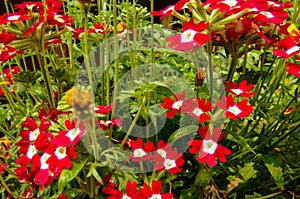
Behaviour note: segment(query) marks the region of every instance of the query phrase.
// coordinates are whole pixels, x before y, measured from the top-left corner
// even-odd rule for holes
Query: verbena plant
[[[154,0],[150,1],[150,11],[136,2],[98,1],[85,0],[71,1],[47,0],[13,5],[10,1],[4,0],[6,11],[0,18],[0,92],[1,106],[0,111],[1,155],[0,164],[1,198],[8,198],[178,198],[299,198],[299,145],[300,117],[299,92],[300,62],[299,3],[286,1],[248,0],[209,0],[205,2],[198,0],[182,0],[159,11],[154,11]],[[174,17],[172,22],[182,27],[177,32],[165,29],[160,25],[154,23],[154,16]]]

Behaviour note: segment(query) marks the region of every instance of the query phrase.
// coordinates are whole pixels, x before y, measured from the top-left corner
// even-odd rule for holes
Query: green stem
[[[126,142],[126,141],[130,135],[133,129],[136,124],[137,121],[143,109],[145,104],[146,104],[146,98],[144,95],[142,102],[142,103],[132,123],[125,136],[123,139],[123,140],[119,147],[122,148]]]
[[[119,69],[118,47],[117,29],[117,0],[113,0],[113,17],[114,35],[114,58],[115,63],[114,80],[114,91],[113,95],[112,112],[112,119],[114,119],[116,110],[117,97],[118,89]],[[109,138],[112,138],[112,129],[109,133]]]
[[[257,198],[255,199],[264,199],[273,197],[280,194],[282,192],[277,192],[275,193],[269,194],[269,195]]]

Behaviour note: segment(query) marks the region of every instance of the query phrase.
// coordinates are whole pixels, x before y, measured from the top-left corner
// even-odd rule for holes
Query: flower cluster
[[[209,0],[204,3],[185,0],[180,0],[174,6],[169,6],[163,10],[151,12],[151,15],[164,17],[172,15],[182,20],[182,33],[171,36],[166,39],[169,43],[169,47],[179,50],[190,50],[202,46],[210,40],[221,45],[230,46],[233,40],[237,46],[245,44],[254,46],[254,48],[258,49],[267,43],[272,49],[275,55],[286,59],[293,57],[296,63],[290,62],[286,62],[287,72],[300,78],[299,54],[300,50],[299,44],[300,34],[295,24],[288,23],[288,9],[294,5],[290,2],[282,2],[267,0],[258,1],[254,0],[241,0],[237,1],[221,0]],[[178,12],[182,10],[187,10],[193,14],[191,18]],[[285,39],[280,39],[280,35],[285,35]]]
[[[189,142],[190,147],[189,152],[193,154],[197,154],[197,160],[201,163],[206,163],[210,166],[216,166],[216,159],[218,159],[222,162],[226,161],[225,155],[230,155],[231,151],[228,149],[217,143],[223,138],[224,134],[219,128],[211,129],[207,125],[202,128],[197,129],[202,140],[193,140]],[[211,119],[212,102],[208,101],[204,98],[191,98],[185,99],[185,92],[179,93],[174,93],[174,99],[169,97],[164,99],[164,101],[161,105],[164,109],[169,110],[165,115],[169,118],[174,117],[176,113],[180,112],[182,114],[189,114],[201,123],[209,122]],[[248,98],[255,94],[251,90],[254,84],[247,84],[247,80],[244,80],[239,83],[226,81],[226,89],[230,94],[227,96],[223,96],[223,100],[218,99],[216,105],[219,108],[225,110],[225,117],[235,120],[238,118],[245,118],[253,111],[253,107],[249,104],[247,99],[244,99],[235,103],[233,95]],[[146,143],[145,150],[141,150],[141,143],[139,146],[140,154],[143,158],[151,148],[149,143]],[[159,165],[163,161],[157,161]]]
[[[288,67],[287,71],[288,73],[300,78],[300,65],[299,61],[300,57],[300,46],[299,48],[300,42],[300,33],[296,26],[293,24],[287,24],[289,25],[284,27],[283,26],[282,31],[287,33],[285,38],[282,40],[277,44],[277,48],[273,50],[274,54],[281,57],[285,59],[291,58],[292,57],[296,62],[297,63],[287,62],[286,61],[286,66]]]
[[[108,195],[107,199],[119,199],[123,198],[132,199],[152,199],[156,198],[167,199],[172,199],[174,194],[170,193],[161,193],[162,187],[162,181],[158,181],[152,180],[151,185],[144,183],[142,187],[137,191],[138,186],[137,182],[132,182],[128,179],[126,186],[126,188],[125,193],[121,192],[120,190],[115,187],[115,183],[114,182],[110,182],[108,186],[103,188],[102,191],[107,195]]]
[[[18,74],[19,72],[19,67],[17,66],[12,66],[14,67],[4,69],[3,72],[3,76],[1,73],[0,76],[0,86],[3,85],[7,85],[8,88],[13,82],[13,75]],[[3,96],[4,94],[2,89],[0,87],[0,96]],[[12,90],[11,92],[13,92]]]
[[[136,162],[145,161],[145,160],[149,160],[152,162],[155,169],[157,171],[167,170],[169,173],[174,174],[179,172],[183,169],[179,168],[184,164],[184,159],[182,158],[182,154],[179,154],[177,150],[172,148],[170,144],[171,143],[166,143],[162,140],[161,139],[158,143],[157,148],[155,147],[153,142],[149,141],[144,144],[143,145],[143,141],[141,138],[137,138],[137,140],[130,140],[128,144],[132,149],[133,151],[129,157],[129,160]]]
[[[22,129],[18,135],[22,138],[15,144],[20,147],[18,151],[20,155],[15,162],[21,166],[15,170],[15,171],[20,181],[27,181],[35,184],[39,184],[41,188],[51,184],[55,178],[59,178],[60,174],[64,168],[69,169],[72,167],[72,159],[76,159],[77,155],[75,151],[75,147],[79,140],[86,132],[84,122],[77,119],[64,121],[64,129],[59,131],[58,133],[50,132],[49,128],[52,123],[57,123],[57,116],[61,114],[65,114],[65,112],[55,110],[51,110],[47,113],[44,111],[40,112],[39,117],[39,124],[33,119],[31,117],[27,117],[25,122],[22,123]],[[102,129],[107,130],[112,125],[121,125],[121,119],[115,120],[107,120],[109,121],[99,120],[96,121]],[[100,115],[107,115],[112,110],[112,106],[98,105],[100,106],[95,106],[95,114]]]
[[[19,136],[22,138],[15,144],[20,147],[18,151],[20,155],[15,162],[21,166],[15,170],[15,171],[20,181],[27,181],[36,184],[40,184],[41,189],[45,186],[51,184],[55,177],[59,177],[62,170],[64,168],[70,169],[72,165],[71,159],[78,157],[74,150],[76,144],[80,138],[84,135],[85,131],[83,127],[75,128],[75,121],[66,120],[65,123],[66,130],[62,130],[56,135],[53,133],[48,131],[50,124],[46,119],[41,119],[39,126],[31,117],[27,117],[25,122],[21,123],[24,129],[20,131]]]

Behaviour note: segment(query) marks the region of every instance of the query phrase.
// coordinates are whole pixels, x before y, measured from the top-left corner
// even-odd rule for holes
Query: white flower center
[[[66,147],[59,146],[61,147],[57,147],[55,151],[55,154],[59,160],[60,160],[66,157],[67,156],[66,153]]]
[[[193,39],[195,35],[197,32],[193,30],[190,29],[185,31],[181,34],[181,41],[182,43],[189,42],[193,41]]]
[[[164,164],[165,168],[168,170],[172,168],[176,167],[176,163],[175,160],[167,159],[165,159]]]
[[[134,151],[134,157],[142,157],[146,155],[148,153],[144,153],[146,152],[142,149],[137,149],[135,150]]]
[[[31,141],[35,141],[39,135],[40,133],[39,128],[35,129],[35,130],[30,132],[29,135],[29,140]]]
[[[15,21],[19,20],[20,16],[21,15],[12,15],[14,16],[10,16],[6,19],[8,19],[8,21]]]
[[[205,112],[202,111],[202,110],[196,107],[193,111],[192,113],[196,115],[198,117]]]
[[[128,194],[124,194],[122,198],[123,199],[130,199],[132,198],[126,195]]]
[[[230,89],[232,92],[238,95],[239,95],[244,92],[243,90],[239,89]]]
[[[232,113],[237,116],[238,115],[242,112],[235,104],[234,106],[230,107],[229,107],[227,111]]]
[[[32,159],[32,158],[36,153],[37,155],[37,150],[35,146],[34,145],[30,145],[27,152],[26,157],[27,155],[28,159]]]
[[[225,0],[221,2],[231,7],[235,6],[235,4],[236,6],[238,2],[235,0]]]
[[[172,106],[173,109],[178,109],[182,106],[183,102],[184,101],[178,101],[174,102],[174,104]]]
[[[261,14],[267,17],[268,19],[273,18],[274,18],[274,15],[272,13],[268,12],[262,12],[259,14]]]
[[[169,11],[172,10],[174,10],[174,7],[176,6],[170,6],[169,8],[164,11],[163,10],[163,14],[165,14]]]
[[[217,143],[211,140],[203,140],[203,148],[202,150],[207,153],[211,154],[215,154],[214,153],[217,147]]]
[[[148,199],[161,199],[162,198],[160,194],[154,194]]]
[[[157,152],[161,157],[166,158],[166,151],[161,149],[158,149]]]
[[[298,51],[299,49],[300,51],[300,48],[297,46],[293,46],[293,47],[287,50],[286,51],[287,54],[289,55],[293,53]]]
[[[74,130],[76,129],[71,129],[71,131],[70,129],[66,135],[71,141],[72,142],[80,133],[81,132],[80,129]]]
[[[41,162],[41,167],[39,168],[43,170],[48,169],[49,165],[45,162],[50,158],[51,155],[47,153],[45,153],[41,156],[40,160]]]

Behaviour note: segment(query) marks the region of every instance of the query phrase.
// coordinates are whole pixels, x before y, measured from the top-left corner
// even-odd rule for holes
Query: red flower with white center
[[[107,115],[111,110],[112,112],[112,105],[107,105],[109,106],[103,105],[98,105],[100,106],[96,106],[95,105],[94,110],[96,114],[102,114]]]
[[[68,146],[59,146],[52,144],[48,150],[45,150],[45,152],[51,154],[51,155],[47,161],[45,162],[49,164],[49,169],[54,172],[55,177],[56,176],[59,176],[63,168],[69,169],[73,166],[72,165],[71,159],[77,157],[77,155],[74,150],[74,145]]]
[[[175,100],[174,100],[171,98],[164,98],[164,102],[166,103],[161,104],[161,108],[162,107],[165,109],[169,109],[170,111],[166,113],[166,116],[169,118],[171,118],[179,111],[183,114],[186,112],[182,109],[181,108],[183,105],[185,98],[185,93],[183,90],[182,93],[175,93],[174,96]]]
[[[182,0],[178,1],[175,5],[171,5],[159,11],[154,11],[150,12],[151,15],[156,16],[161,16],[160,19],[161,20],[165,17],[171,16],[174,10],[175,11],[181,10],[188,4],[189,0]]]
[[[171,199],[173,198],[173,194],[171,193],[162,193],[161,195],[162,183],[163,182],[159,181],[152,180],[151,187],[151,188],[145,183],[144,183],[142,188],[140,189],[141,195],[145,196],[148,199]]]
[[[253,108],[252,106],[248,104],[248,100],[245,100],[247,99],[241,101],[236,104],[234,102],[232,95],[228,95],[228,97],[224,96],[223,97],[223,101],[219,99],[217,101],[216,105],[220,108],[226,111],[225,114],[225,116],[234,120],[235,120],[238,118],[243,118],[249,116],[250,113],[253,112]]]
[[[132,182],[129,180],[128,179],[126,186],[126,188],[125,193],[123,193],[115,187],[115,183],[114,182],[110,182],[108,186],[103,188],[102,190],[106,195],[110,195],[106,198],[109,199],[146,199],[140,192],[136,192],[137,190],[137,182]]]
[[[17,12],[9,14],[5,14],[1,16],[0,17],[0,24],[5,24],[9,22],[11,23],[23,21],[27,20],[33,16],[26,16],[27,12],[28,11],[20,11],[22,12]]]
[[[250,97],[254,95],[254,92],[248,92],[252,89],[253,85],[254,84],[251,84],[247,85],[247,81],[246,80],[242,80],[238,86],[236,82],[232,82],[226,81],[226,90],[229,92],[239,96],[246,97]]]
[[[37,150],[42,150],[48,147],[50,143],[50,141],[53,136],[53,134],[49,133],[46,132],[50,125],[51,124],[44,119],[43,118],[40,122],[40,126],[39,127],[33,119],[29,117],[27,117],[25,122],[21,123],[22,126],[27,128],[28,130],[25,129],[20,131],[19,135],[22,139],[15,144],[21,148],[18,150],[18,154],[27,153],[29,148],[32,144],[36,147]]]
[[[259,12],[254,18],[255,21],[259,21],[263,23],[268,23],[270,22],[275,24],[279,24],[279,25],[283,23],[287,18],[288,17],[288,13],[286,11],[282,10],[277,12],[271,11],[273,12],[265,11]]]
[[[226,12],[233,8],[233,7],[237,6],[239,2],[235,0],[209,0],[207,1],[206,1],[204,5],[209,5],[211,9],[218,9],[222,12]]]
[[[106,130],[107,130],[111,127],[110,126],[114,125],[112,126],[121,126],[122,124],[122,118],[118,118],[120,119],[112,120],[105,121],[103,120],[99,120],[98,123],[101,129]]]
[[[10,84],[13,83],[13,75],[18,74],[19,72],[19,68],[18,66],[14,66],[10,69],[11,68],[6,68],[3,70],[3,74],[4,75],[0,74],[0,80],[5,78],[2,77],[4,77],[8,80]]]
[[[154,168],[158,171],[166,170],[170,173],[173,174],[178,173],[182,171],[182,168],[180,168],[184,163],[184,159],[182,158],[182,154],[179,154],[178,151],[171,148],[170,143],[168,143],[164,144],[163,140],[160,140],[158,143],[158,149],[157,149],[152,157],[152,158],[154,164]]]
[[[7,45],[10,43],[17,38],[16,37],[13,33],[9,33],[3,32],[0,35],[0,61],[2,61],[2,63],[6,62],[7,60],[16,56],[16,49],[14,47]]]
[[[201,163],[207,163],[209,167],[210,166],[215,166],[216,164],[216,159],[219,159],[220,162],[226,162],[225,154],[226,155],[231,155],[231,151],[223,146],[217,143],[218,142],[223,138],[224,134],[219,128],[214,129],[213,133],[211,133],[208,126],[206,126],[203,128],[199,127],[198,132],[202,139],[204,140],[193,140],[188,143],[191,147],[188,151],[192,154],[197,154],[197,160]]]
[[[186,102],[182,108],[183,109],[187,112],[188,112],[195,118],[199,120],[199,122],[203,122],[207,121],[211,119],[207,112],[211,111],[213,107],[212,108],[212,104],[210,101],[208,102],[207,103],[205,98],[199,99],[201,98],[197,98],[196,102],[196,106],[194,106],[194,100],[195,99],[191,98],[187,100],[186,101]]]
[[[45,162],[49,159],[51,155],[47,153],[44,153],[40,158],[40,168],[36,175],[35,176],[34,180],[35,184],[38,184],[40,181],[40,186],[48,185],[49,183],[50,185],[54,178],[54,177],[53,173],[49,170],[49,164]]]
[[[169,47],[174,49],[178,51],[183,50],[190,50],[196,47],[199,47],[205,44],[206,42],[207,41],[211,39],[211,36],[205,34],[199,33],[202,31],[206,29],[209,25],[209,23],[203,21],[197,24],[193,23],[195,22],[191,18],[189,22],[183,22],[183,29],[182,27],[183,32],[180,34],[176,34],[165,39],[170,42]]]
[[[137,140],[130,140],[130,142],[129,144],[133,150],[133,151],[132,155],[131,153],[128,159],[132,159],[132,161],[137,162],[144,160],[147,160],[151,158],[150,153],[151,152],[155,150],[155,146],[154,146],[153,142],[149,141],[144,144],[144,147],[143,145],[143,141],[141,138],[137,138]]]
[[[300,64],[293,63],[287,62],[286,61],[286,66],[289,68],[286,70],[287,72],[288,73],[295,76],[300,78]]]
[[[85,133],[85,127],[83,123],[84,122],[80,122],[79,126],[76,127],[77,120],[75,119],[71,122],[70,120],[66,120],[65,123],[65,128],[66,126],[67,130],[61,130],[55,138],[53,138],[51,143],[57,145],[63,146],[67,146],[71,144],[75,146],[80,139]]]
[[[280,41],[277,46],[278,46],[279,49],[273,49],[274,55],[279,56],[285,59],[286,59],[294,55],[299,53],[300,52],[300,48],[297,44],[295,40],[291,37],[290,36],[286,36],[286,38]]]

